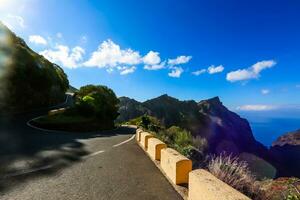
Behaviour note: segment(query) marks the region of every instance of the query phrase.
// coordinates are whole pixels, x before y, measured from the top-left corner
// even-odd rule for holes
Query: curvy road
[[[41,115],[46,114],[49,109],[45,109],[29,113],[24,113],[13,117],[5,116],[0,117],[0,199],[3,200],[56,200],[74,200],[79,199],[90,200],[116,200],[120,199],[139,200],[153,200],[157,199],[168,200],[173,200],[182,199],[140,147],[136,143],[134,136],[135,129],[126,127],[122,127],[115,130],[101,132],[87,133],[73,133],[53,132],[36,129],[27,125],[28,120]],[[64,107],[72,102],[69,95],[65,103],[57,107]]]

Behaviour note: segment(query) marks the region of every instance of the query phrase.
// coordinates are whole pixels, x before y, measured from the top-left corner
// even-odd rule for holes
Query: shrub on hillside
[[[50,62],[42,56],[31,50],[26,44],[23,39],[19,38],[4,25],[0,21],[0,36],[5,40],[1,40],[0,45],[0,113],[4,113],[28,111],[36,108],[45,107],[59,103],[63,101],[65,97],[65,93],[69,86],[69,83],[67,77],[62,68]]]
[[[190,158],[196,153],[199,154],[203,154],[206,148],[204,144],[206,144],[205,139],[200,137],[196,139],[192,136],[190,132],[186,130],[176,126],[175,126],[170,127],[170,128],[162,130],[161,131],[157,133],[157,136],[171,147],[175,149],[182,154]],[[203,146],[199,145],[203,144]]]
[[[115,94],[112,90],[105,86],[86,85],[88,86],[85,86],[81,87],[76,96],[76,106],[75,106],[82,115],[86,115],[93,116],[100,120],[109,121],[113,122],[117,117],[119,113],[118,112],[118,105],[119,101]]]
[[[262,191],[259,197],[261,197],[258,199],[277,200],[300,200],[299,187],[300,180],[299,178],[291,177],[281,177],[273,180],[271,179],[262,181],[261,183],[261,187]]]
[[[158,119],[152,116],[146,115],[144,115],[137,118],[131,120],[126,124],[135,125],[141,127],[146,130],[150,131],[151,132],[157,132],[165,128],[163,127]]]
[[[214,157],[209,161],[208,166],[208,170],[215,176],[219,179],[236,189],[252,198],[256,198],[257,194],[260,192],[255,178],[252,174],[252,173],[249,169],[247,163],[243,161],[239,161],[238,157],[234,157],[225,155],[226,154],[222,154],[219,156]]]
[[[105,86],[100,86],[88,85],[81,88],[76,95],[75,101],[75,105],[67,109],[63,110],[63,112],[57,112],[36,120],[34,120],[35,125],[39,126],[43,128],[59,130],[70,131],[79,131],[77,132],[86,131],[105,130],[114,128],[114,121],[118,115],[118,99],[113,91]]]
[[[182,154],[192,159],[195,164],[203,160],[204,154],[203,152],[207,149],[207,143],[206,139],[199,137],[194,138],[190,132],[177,126],[172,126],[166,129],[157,118],[148,115],[144,115],[137,118],[131,120],[126,124],[135,125],[141,127],[146,130],[155,134],[158,138],[164,142],[170,147],[175,149]]]

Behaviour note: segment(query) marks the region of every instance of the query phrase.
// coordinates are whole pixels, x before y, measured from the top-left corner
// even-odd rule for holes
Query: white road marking
[[[89,158],[94,156],[105,152],[104,150],[101,150],[90,154],[83,157],[84,159]]]
[[[113,147],[117,147],[126,143],[132,140],[133,138],[134,140],[135,135],[132,136],[132,137],[118,144],[113,145]]]
[[[25,169],[18,171],[14,173],[10,173],[5,175],[2,177],[0,177],[0,180],[3,179],[17,176],[24,175],[31,173],[37,172],[39,171],[48,169],[53,167],[53,165],[45,165],[47,166],[37,167],[39,168],[27,169],[27,170]],[[103,150],[98,151],[94,152],[82,157],[84,159],[86,159],[100,154],[106,152]],[[129,142],[134,139],[135,135],[135,133],[133,136],[128,139],[124,141],[114,145],[111,147],[117,147]],[[65,132],[63,131],[53,131],[40,128],[32,126],[29,122],[31,121],[30,119],[27,123],[27,125],[31,127],[42,131],[57,132]]]

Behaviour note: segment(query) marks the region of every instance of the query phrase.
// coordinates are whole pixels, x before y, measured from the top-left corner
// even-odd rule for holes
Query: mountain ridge
[[[267,150],[263,145],[256,141],[252,133],[252,131],[248,121],[237,114],[229,110],[224,106],[219,97],[215,97],[197,102],[193,100],[187,100],[181,101],[164,93],[163,95],[141,102],[125,97],[120,97],[120,115],[117,121],[120,122],[124,122],[144,114],[151,115],[157,118],[167,127],[174,125],[176,125],[191,131],[194,136],[198,136],[205,137],[208,141],[211,147],[211,152],[219,154],[225,151],[237,155],[243,152],[248,152],[263,157],[267,157]],[[127,114],[131,112],[131,116]]]

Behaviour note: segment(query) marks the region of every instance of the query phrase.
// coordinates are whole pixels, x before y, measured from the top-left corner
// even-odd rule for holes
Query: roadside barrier
[[[161,163],[160,163],[163,170],[174,184],[181,184],[188,183],[188,177],[189,173],[192,169],[192,161],[187,158],[179,153],[173,149],[169,148],[165,148],[167,149],[162,149],[161,154]]]
[[[168,147],[167,146],[167,145],[158,139],[153,137],[153,138],[148,139],[148,147],[147,151],[150,156],[153,160],[157,160],[160,161],[161,157],[161,150]]]
[[[220,180],[207,171],[202,169],[197,169],[189,173],[189,186],[188,199],[191,200],[215,200],[219,199],[226,200],[249,200],[251,199]]]
[[[140,135],[141,133],[140,137],[140,141],[145,150],[147,151],[148,146],[148,142],[149,138],[155,137],[153,135],[147,132],[141,132]]]
[[[136,139],[139,143],[141,139],[141,132],[143,132],[143,130],[141,129],[137,129],[136,132]]]
[[[167,178],[173,186],[176,191],[186,200],[252,200],[246,196],[225,183],[214,176],[209,172],[203,169],[192,170],[192,161],[179,153],[175,150],[171,148],[167,148],[167,145],[155,137],[151,134],[140,129],[136,129],[136,139],[138,143],[146,152],[156,165],[162,172]],[[187,188],[183,189],[180,185],[188,185],[188,190]]]

